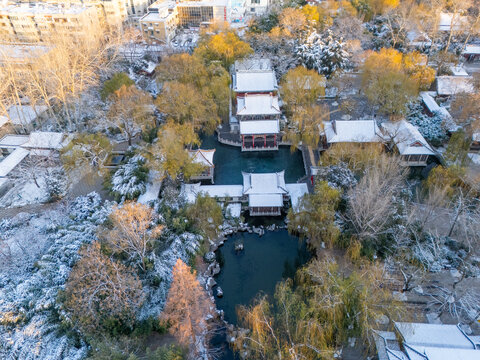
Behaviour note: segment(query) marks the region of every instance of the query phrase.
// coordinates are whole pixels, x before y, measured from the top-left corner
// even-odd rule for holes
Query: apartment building
[[[134,17],[145,15],[148,11],[148,7],[155,1],[152,0],[125,0],[125,4],[128,15]]]
[[[103,26],[116,27],[121,26],[128,16],[128,10],[132,8],[127,9],[129,1],[136,3],[142,1],[150,1],[148,0],[21,0],[18,2],[32,4],[39,3],[43,3],[55,6],[91,6],[96,8],[99,21]]]
[[[184,27],[182,28],[192,27],[196,28],[214,23],[230,22],[230,13],[228,4],[228,0],[190,0],[171,1],[159,0],[150,6],[147,14],[140,19],[141,28],[145,41],[151,44],[156,44],[169,43],[175,35],[177,28]]]
[[[249,15],[262,15],[266,13],[272,1],[268,0],[246,0],[245,8],[246,10],[246,14]]]
[[[15,42],[45,42],[54,35],[82,36],[88,32],[100,26],[96,8],[92,6],[86,6],[59,4],[56,5],[43,3],[21,3],[17,4],[6,5],[0,8],[0,37],[2,40]]]
[[[158,44],[169,43],[173,38],[175,36],[178,23],[178,9],[175,3],[163,1],[153,4],[149,9],[148,13],[141,18],[140,21],[141,30],[145,41],[151,44]]]

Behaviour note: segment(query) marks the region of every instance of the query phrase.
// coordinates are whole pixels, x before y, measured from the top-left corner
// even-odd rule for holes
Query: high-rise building
[[[51,36],[83,36],[100,26],[96,8],[93,6],[86,6],[63,4],[56,5],[43,3],[22,3],[7,5],[0,8],[0,39],[7,41],[34,42],[47,42]]]
[[[96,8],[100,24],[111,27],[116,27],[121,26],[128,16],[127,7],[127,0],[20,0],[19,3],[44,3],[52,5],[67,6],[92,6]],[[144,1],[142,0],[130,0],[133,1]]]
[[[228,0],[182,0],[178,1],[162,0],[158,0],[149,7],[147,14],[140,19],[140,24],[144,38],[148,43],[153,44],[169,43],[175,35],[177,28],[186,28],[190,27],[197,28],[215,23],[230,22],[230,17],[229,4]]]

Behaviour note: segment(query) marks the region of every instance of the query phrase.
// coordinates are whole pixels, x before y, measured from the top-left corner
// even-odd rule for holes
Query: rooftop
[[[189,151],[190,156],[193,157],[194,161],[196,162],[210,167],[215,165],[214,164],[213,159],[215,151],[217,150],[213,149],[209,150],[197,149],[199,150],[195,150]]]
[[[0,141],[0,148],[14,148],[20,146],[24,144],[28,141],[29,137],[28,135],[18,135],[8,134],[1,138]]]
[[[23,105],[12,105],[8,110],[8,116],[7,116],[14,125],[26,126],[36,119],[40,115],[45,112],[48,108],[47,106],[37,105],[39,106]]]
[[[26,157],[29,153],[29,151],[25,149],[21,148],[16,148],[13,152],[0,162],[0,178],[5,177]]]
[[[470,44],[468,45],[467,45],[462,53],[465,54],[479,55],[480,53],[480,44]]]
[[[59,149],[62,147],[62,143],[65,137],[63,133],[51,132],[32,132],[29,137],[29,139],[26,143],[22,144],[22,147],[36,149]]]
[[[233,78],[233,90],[237,92],[271,92],[277,90],[278,86],[275,74],[272,70],[250,70],[246,71],[237,71]]]
[[[447,96],[465,92],[466,93],[471,93],[474,91],[474,87],[471,81],[473,77],[467,76],[438,76],[437,79],[437,91],[438,95],[443,96]]]
[[[243,194],[243,185],[202,185],[199,183],[195,184],[186,184],[182,185],[182,192],[185,196],[187,201],[190,203],[194,203],[198,194],[203,194],[207,195],[211,197],[241,197]]]
[[[440,31],[450,31],[450,30],[453,24],[453,29],[457,31],[460,30],[463,25],[467,25],[469,21],[467,16],[454,15],[453,13],[440,13],[439,24],[438,22],[438,27]]]
[[[326,122],[324,124],[324,130],[328,143],[344,143],[349,142],[362,143],[379,142],[382,140],[379,136],[379,129],[375,120],[361,120],[341,121]]]
[[[248,196],[248,206],[251,207],[282,207],[283,205],[283,195],[281,194],[253,194]]]
[[[285,185],[284,175],[284,171],[274,173],[250,173],[242,172],[243,180],[243,193],[247,195],[258,194],[285,194],[288,192]]]
[[[47,53],[51,48],[47,46],[42,45],[28,44],[0,44],[0,63],[26,63],[31,61]]]
[[[459,329],[457,325],[433,324],[417,323],[395,322],[395,327],[401,335],[404,341],[410,345],[429,347],[451,348],[462,349],[474,349],[474,343]]]
[[[0,8],[0,13],[6,13],[10,15],[15,14],[49,15],[77,14],[79,14],[83,12],[88,9],[92,8],[92,6],[79,5],[73,4],[58,4],[58,5],[42,3],[19,3],[17,4],[11,4],[4,6]]]
[[[279,120],[249,120],[247,121],[240,121],[240,134],[245,135],[278,134],[279,132]]]
[[[247,94],[243,97],[237,97],[237,115],[280,115],[281,113],[278,101],[278,97],[271,94]]]
[[[451,116],[447,109],[444,107],[439,106],[433,97],[427,92],[420,92],[420,96],[424,104],[431,113],[439,113],[445,118],[451,118]]]
[[[435,155],[431,147],[415,126],[404,120],[402,120],[394,123],[388,122],[382,124],[385,134],[388,137],[394,142],[401,156],[402,155]]]

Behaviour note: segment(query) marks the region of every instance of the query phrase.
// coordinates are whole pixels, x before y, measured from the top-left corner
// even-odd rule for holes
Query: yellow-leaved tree
[[[194,161],[193,157],[189,153],[187,148],[195,145],[199,145],[200,141],[191,124],[179,124],[170,120],[159,128],[157,140],[151,146],[148,150],[148,167],[156,171],[162,176],[168,176],[173,179],[175,179],[182,174],[185,179],[189,179],[191,176],[200,174],[204,169],[203,165]]]
[[[236,59],[240,59],[254,52],[253,51],[249,44],[241,40],[235,32],[228,29],[217,34],[211,35],[203,35],[198,46],[194,51],[194,55],[198,56],[206,62],[209,63],[213,61],[220,61],[227,71]]]
[[[407,105],[414,97],[418,95],[419,90],[423,90],[428,89],[434,79],[435,71],[426,65],[426,59],[420,54],[415,52],[405,55],[393,49],[387,49],[383,48],[378,52],[371,52],[368,56],[363,66],[362,83],[362,87],[370,103],[376,107],[382,113],[389,116],[393,120],[400,119],[405,114]]]

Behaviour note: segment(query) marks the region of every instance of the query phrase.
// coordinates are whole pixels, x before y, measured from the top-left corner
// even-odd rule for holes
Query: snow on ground
[[[149,174],[148,182],[146,186],[146,191],[138,198],[138,202],[144,204],[146,204],[157,199],[159,194],[162,183],[162,182],[159,178],[158,173],[155,171],[151,171]]]
[[[242,207],[241,203],[230,203],[232,204],[228,204],[226,208],[226,214],[228,214],[233,218],[239,218],[241,214],[241,207]]]
[[[41,177],[37,179],[37,182],[40,187],[38,187],[33,179],[23,180],[13,182],[14,186],[0,199],[0,208],[5,207],[17,207],[37,203],[42,203],[48,201],[48,192],[47,194],[45,179]]]
[[[477,165],[480,165],[480,154],[476,153],[468,153],[468,156],[472,161],[474,163]]]
[[[60,309],[56,301],[59,290],[63,288],[71,269],[78,257],[77,252],[83,244],[92,242],[96,237],[97,226],[105,220],[109,212],[109,206],[102,206],[100,195],[93,193],[83,197],[79,197],[67,208],[59,207],[54,210],[38,214],[21,213],[13,218],[0,221],[1,262],[0,267],[0,359],[43,359],[54,360],[67,359],[71,360],[84,358],[88,351],[85,343],[76,344],[68,336],[62,335],[57,313]]]

